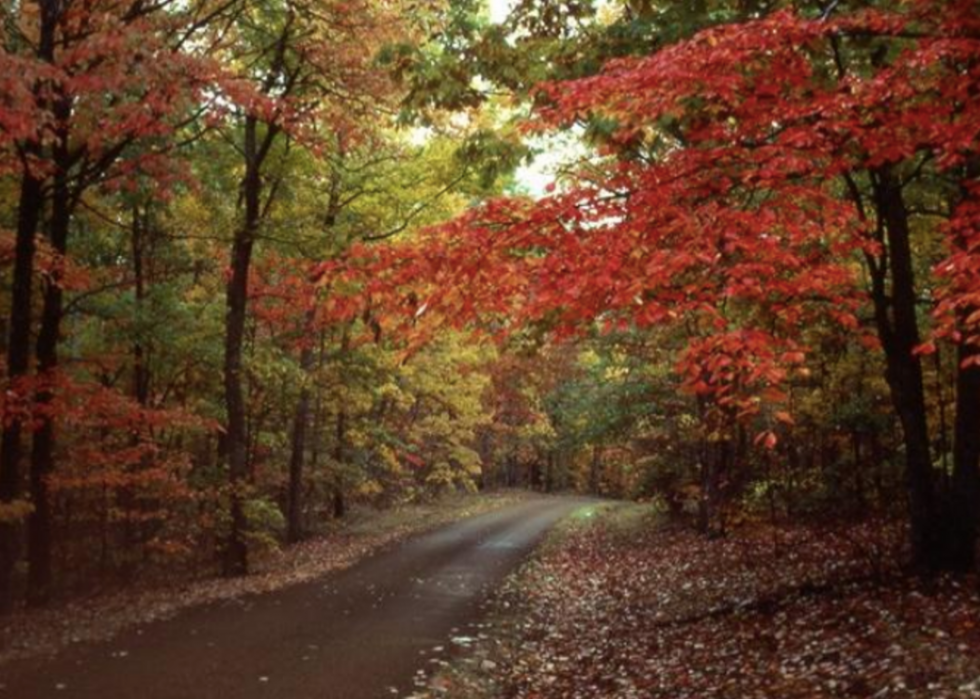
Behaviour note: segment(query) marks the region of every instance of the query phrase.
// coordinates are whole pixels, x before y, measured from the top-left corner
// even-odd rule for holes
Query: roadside
[[[255,562],[253,574],[242,578],[208,578],[175,581],[171,584],[154,583],[144,584],[34,610],[22,609],[0,620],[0,666],[10,661],[54,653],[73,644],[107,640],[126,628],[168,618],[189,607],[276,590],[316,578],[326,573],[347,568],[373,553],[410,537],[458,520],[490,512],[525,500],[532,494],[521,491],[503,491],[495,493],[452,496],[426,504],[408,505],[387,510],[354,510],[346,520],[329,533],[267,555]]]
[[[894,563],[891,533],[878,527],[823,529],[750,527],[722,539],[708,540],[683,527],[668,524],[648,506],[605,504],[580,510],[553,531],[536,555],[504,584],[478,637],[459,649],[415,699],[469,699],[510,698],[655,699],[826,699],[842,697],[900,697],[904,699],[974,699],[980,696],[980,594],[976,578],[939,580],[927,585],[904,575]]]

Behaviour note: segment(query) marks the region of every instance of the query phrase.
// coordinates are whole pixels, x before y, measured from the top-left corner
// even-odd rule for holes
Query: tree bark
[[[721,483],[723,476],[730,471],[730,463],[733,456],[733,444],[728,438],[718,441],[713,449],[709,447],[705,450],[707,453],[701,473],[701,497],[699,511],[699,529],[701,533],[710,536],[724,535],[724,523],[720,516],[722,500]]]
[[[230,528],[224,551],[223,572],[227,576],[243,575],[248,572],[248,555],[243,491],[248,475],[246,432],[246,414],[243,386],[243,368],[242,357],[247,313],[248,279],[254,242],[260,220],[261,177],[258,150],[258,119],[250,115],[245,121],[245,175],[243,179],[244,219],[234,238],[231,257],[231,273],[226,290],[226,303],[227,307],[225,340],[224,379],[226,410],[226,439],[230,492]]]
[[[957,362],[955,370],[955,413],[953,431],[953,467],[951,487],[944,510],[947,518],[945,537],[947,546],[944,552],[945,567],[956,572],[969,572],[975,568],[978,530],[980,526],[980,431],[980,365],[974,363],[980,360],[980,347],[962,341],[957,350]],[[977,181],[980,176],[980,158],[974,157],[969,160],[965,169],[965,180]],[[961,322],[977,310],[976,306],[961,310]],[[961,249],[966,248],[967,240],[957,239],[953,245]],[[960,194],[961,200],[970,196],[968,191],[964,186]]]
[[[333,516],[338,519],[343,518],[347,511],[342,473],[343,464],[346,457],[346,449],[347,415],[345,407],[341,404],[338,408],[335,437],[334,462],[335,471],[334,476],[332,500],[333,508]]]
[[[958,349],[958,366],[956,381],[956,411],[954,425],[953,470],[947,513],[943,567],[958,572],[970,572],[975,566],[978,523],[978,509],[980,505],[980,366],[973,364],[963,368],[963,362],[976,359],[980,354],[980,348],[962,343]]]
[[[311,434],[311,443],[309,461],[309,470],[316,473],[319,469],[324,439],[322,438],[325,431],[326,413],[322,393],[317,391],[313,402]],[[325,363],[326,353],[326,332],[321,330],[318,340],[316,364],[318,369],[322,369]],[[311,495],[312,487],[308,487],[306,495]]]
[[[597,445],[593,445],[591,459],[589,474],[589,490],[592,495],[601,495],[601,470],[602,466],[601,459],[601,448]]]
[[[147,282],[146,264],[148,257],[148,236],[152,230],[149,205],[141,209],[140,204],[134,204],[132,213],[131,236],[130,240],[134,283],[134,335],[132,343],[132,397],[143,410],[149,406],[151,377],[148,359],[148,348],[143,336],[146,317],[145,305]],[[146,504],[139,496],[132,482],[125,482],[117,493],[119,508],[124,512],[123,527],[123,575],[128,579],[133,571],[135,563],[134,549],[148,540],[147,529],[148,524],[137,515],[146,509]],[[139,447],[142,437],[139,433],[134,431],[130,438],[130,445],[135,448]],[[146,454],[140,457],[138,468],[143,471],[151,464]],[[141,546],[143,557],[147,555],[147,549]]]
[[[241,185],[244,208],[242,224],[236,231],[231,250],[230,275],[226,288],[226,317],[223,377],[226,407],[226,441],[230,494],[229,516],[230,526],[223,557],[223,573],[228,576],[245,575],[248,571],[247,521],[244,509],[244,491],[249,475],[247,419],[243,382],[243,350],[247,320],[248,280],[253,249],[262,219],[269,210],[272,193],[263,210],[262,201],[263,191],[262,168],[282,127],[269,122],[261,139],[259,135],[260,120],[254,113],[245,116],[243,150],[245,170]],[[271,63],[260,90],[267,95],[285,79],[280,97],[287,97],[294,86],[298,73],[287,77],[285,60],[294,16],[291,8],[286,23],[278,37]]]
[[[920,357],[913,353],[920,340],[916,310],[915,283],[908,214],[900,184],[887,166],[872,172],[874,199],[879,221],[883,224],[887,242],[887,257],[891,283],[890,296],[886,295],[883,279],[878,281],[873,292],[877,325],[886,358],[886,377],[894,407],[901,423],[906,454],[906,483],[910,516],[913,565],[923,572],[935,571],[941,566],[938,557],[941,544],[931,457],[922,367]]]
[[[18,382],[27,376],[29,368],[32,291],[32,282],[36,249],[36,236],[43,204],[43,182],[27,170],[22,181],[18,213],[7,360],[8,390],[21,398]],[[0,445],[0,505],[8,505],[20,498],[22,486],[21,465],[23,447],[22,424],[18,418],[5,420]],[[20,524],[10,519],[0,519],[0,612],[9,611],[13,604],[12,578],[14,565],[20,554]]]
[[[290,462],[287,510],[287,536],[290,543],[300,542],[303,536],[302,499],[303,472],[305,456],[307,427],[309,418],[311,395],[308,381],[314,362],[314,353],[310,338],[315,311],[311,310],[306,313],[305,323],[307,336],[300,354],[300,368],[303,379],[303,383],[294,416]]]
[[[347,506],[344,489],[343,469],[347,454],[346,445],[348,425],[348,415],[343,397],[339,397],[337,418],[335,434],[335,446],[333,456],[335,472],[334,474],[332,498],[333,502],[333,514],[335,518],[340,519],[346,516]],[[350,350],[350,339],[351,325],[345,325],[342,333],[340,347],[340,357],[346,359]]]
[[[33,161],[41,156],[40,142],[23,144],[24,165],[18,207],[7,358],[8,389],[17,394],[19,381],[27,376],[29,370],[32,292],[37,233],[44,201],[44,177],[33,170],[36,165]],[[5,421],[0,440],[0,505],[10,504],[20,498],[22,486],[21,463],[23,452],[23,425],[16,419]],[[12,576],[15,563],[20,554],[20,527],[17,522],[0,519],[0,613],[9,611],[13,604]],[[52,63],[54,59],[55,35],[61,8],[60,0],[39,0],[40,22],[36,57],[41,61]],[[41,84],[34,88],[35,100],[43,101]]]
[[[145,268],[146,250],[146,236],[148,232],[148,224],[138,206],[133,211],[132,236],[131,240],[134,280],[136,335],[132,345],[133,365],[133,396],[142,408],[149,405],[150,377],[146,348],[141,336],[145,322],[146,276]]]
[[[68,186],[68,172],[67,133],[62,133],[55,148],[55,160],[57,169],[54,180],[49,238],[52,249],[59,257],[56,268],[45,287],[41,323],[36,345],[37,373],[43,382],[36,396],[40,423],[35,432],[32,445],[30,487],[33,510],[28,521],[28,603],[34,606],[42,605],[49,600],[52,577],[51,505],[48,481],[54,469],[54,458],[56,446],[56,423],[50,411],[43,408],[54,400],[59,360],[58,355],[63,309],[62,278],[72,212],[72,196]],[[62,100],[57,109],[59,118],[66,118],[70,105]]]

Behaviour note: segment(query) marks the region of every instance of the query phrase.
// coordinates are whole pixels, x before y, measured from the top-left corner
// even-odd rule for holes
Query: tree
[[[31,595],[37,602],[46,599],[50,582],[50,520],[47,481],[54,467],[55,434],[54,419],[43,406],[53,402],[58,379],[58,348],[63,309],[62,274],[73,218],[85,194],[96,187],[116,185],[142,171],[161,171],[167,148],[162,142],[186,118],[212,67],[185,52],[185,43],[202,28],[202,16],[211,13],[195,2],[173,13],[166,5],[145,5],[108,0],[83,6],[69,1],[47,0],[17,5],[18,16],[5,23],[5,59],[14,64],[23,82],[10,94],[23,101],[6,112],[17,119],[11,144],[22,166],[7,378],[19,401],[34,393],[27,380],[37,235],[43,222],[54,263],[49,267],[35,352],[39,383],[35,396],[40,424],[32,440],[30,479],[31,505],[29,536]],[[7,504],[18,497],[22,451],[23,417],[5,419],[0,461],[1,500]],[[0,608],[10,606],[9,578],[17,552],[17,523],[5,518],[0,533]],[[24,129],[24,115],[32,119],[30,127]]]
[[[512,313],[516,323],[548,319],[560,332],[599,322],[607,326],[682,324],[691,339],[678,367],[688,389],[718,407],[727,424],[755,425],[759,446],[776,445],[775,411],[762,407],[785,402],[784,382],[806,359],[807,347],[798,340],[801,326],[821,318],[834,319],[844,331],[858,331],[865,300],[886,362],[886,378],[903,434],[914,562],[923,570],[971,568],[975,541],[978,467],[969,435],[977,432],[971,346],[957,369],[960,383],[954,488],[941,493],[934,471],[922,370],[923,338],[917,306],[928,262],[916,257],[915,227],[941,237],[959,285],[941,310],[961,312],[954,324],[973,323],[971,277],[962,273],[966,258],[973,262],[972,229],[978,118],[978,19],[973,2],[920,2],[903,13],[868,10],[838,17],[829,12],[812,20],[787,10],[745,23],[718,25],[642,58],[612,61],[595,77],[543,86],[538,92],[543,120],[553,128],[583,121],[590,124],[604,157],[582,172],[574,186],[539,202],[498,200],[433,234],[415,261],[387,260],[388,280],[396,287],[423,276],[432,281],[425,308],[465,319],[477,309]],[[949,224],[916,212],[908,197],[931,188],[947,205]],[[462,283],[471,286],[464,300],[447,290]],[[862,293],[857,262],[863,262],[868,291]],[[951,194],[942,194],[946,182],[957,185]]]
[[[41,604],[62,579],[92,580],[95,576],[134,575],[157,564],[209,565],[217,547],[230,573],[245,569],[248,542],[273,543],[279,526],[278,497],[298,536],[303,493],[331,480],[336,502],[344,505],[380,457],[359,443],[376,409],[396,442],[412,431],[393,407],[334,406],[335,396],[360,393],[369,406],[380,383],[417,368],[399,366],[402,341],[379,329],[375,357],[360,351],[381,323],[369,310],[331,303],[332,288],[318,285],[317,265],[358,239],[377,245],[455,211],[488,190],[471,161],[485,157],[494,173],[506,159],[487,138],[465,158],[455,158],[449,139],[436,136],[423,145],[394,130],[399,90],[374,58],[386,41],[413,42],[438,9],[431,6],[314,2],[222,2],[160,3],[62,0],[5,4],[0,62],[0,243],[3,373],[0,469],[0,599],[9,606],[26,536],[30,602]],[[463,407],[454,404],[419,432],[443,454],[438,471],[456,484],[466,482],[475,466],[466,436],[472,428],[472,391]],[[420,496],[440,487],[435,479],[392,483],[392,500],[401,486]],[[289,461],[293,464],[289,494],[280,490]],[[281,290],[289,301],[270,302],[263,294]],[[466,417],[468,427],[453,429],[454,414]],[[228,275],[218,261],[232,252]],[[446,119],[448,132],[469,130]],[[226,314],[213,302],[224,291]],[[225,348],[213,346],[224,325]]]
[[[790,13],[777,14],[761,22],[711,31],[631,66],[620,66],[586,85],[579,94],[559,98],[558,118],[566,118],[588,104],[618,120],[617,139],[629,141],[653,118],[682,123],[681,155],[670,159],[677,162],[694,152],[715,157],[714,175],[731,176],[727,155],[757,161],[733,183],[746,193],[767,197],[770,206],[780,190],[812,177],[812,183],[798,198],[816,204],[835,181],[855,208],[846,214],[860,225],[877,335],[884,350],[893,402],[904,431],[914,559],[923,569],[972,567],[977,498],[975,457],[955,459],[954,491],[948,495],[936,492],[922,376],[915,254],[912,230],[915,213],[907,198],[925,174],[969,184],[971,177],[962,164],[971,156],[977,121],[969,96],[976,88],[977,15],[971,3],[918,3],[909,15],[868,12],[839,20],[804,20]],[[957,421],[975,422],[973,405],[980,397],[967,384],[959,391]],[[968,363],[959,365],[959,379],[968,381],[975,369]],[[948,496],[960,506],[948,510],[940,502]],[[951,207],[957,220],[963,210],[954,197]],[[740,74],[730,69],[737,64],[749,68]],[[828,65],[812,56],[833,56]],[[657,92],[643,86],[656,79]],[[692,79],[693,66],[704,76]]]

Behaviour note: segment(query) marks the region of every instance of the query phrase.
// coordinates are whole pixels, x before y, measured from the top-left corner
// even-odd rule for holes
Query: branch
[[[841,0],[833,0],[823,11],[821,14],[820,19],[821,22],[826,22],[839,5]]]

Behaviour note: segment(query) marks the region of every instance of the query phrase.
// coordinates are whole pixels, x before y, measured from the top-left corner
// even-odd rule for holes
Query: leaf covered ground
[[[509,697],[521,698],[806,699],[880,697],[911,699],[970,699],[980,697],[980,587],[975,577],[924,582],[901,573],[893,544],[901,535],[881,526],[775,529],[758,527],[711,540],[680,526],[667,524],[639,506],[603,506],[584,510],[555,533],[540,553],[513,576],[492,603],[488,626],[473,644],[460,651],[417,693],[417,697]]]
[[[452,497],[422,505],[409,505],[382,511],[366,510],[356,511],[343,523],[326,534],[269,554],[256,562],[254,574],[245,577],[154,580],[122,588],[114,587],[97,594],[37,610],[22,609],[0,620],[0,665],[13,659],[53,653],[68,644],[109,639],[124,628],[170,617],[181,610],[201,604],[271,591],[313,579],[329,572],[346,568],[370,554],[405,538],[456,520],[490,511],[527,498],[526,493],[514,492]]]

